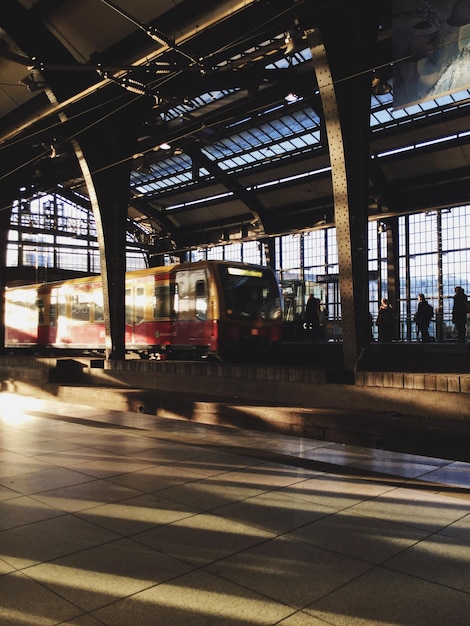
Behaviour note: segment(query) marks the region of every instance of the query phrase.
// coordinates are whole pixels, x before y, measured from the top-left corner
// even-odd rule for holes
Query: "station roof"
[[[338,83],[352,79],[348,57],[356,53],[348,44],[372,29],[374,33],[360,69],[370,83],[370,110],[358,132],[369,132],[369,179],[368,204],[370,217],[436,209],[470,202],[469,90],[464,90],[402,108],[394,108],[393,69],[397,62],[392,45],[392,0],[378,0],[372,7],[356,0],[246,0],[242,1],[146,0],[2,0],[0,19],[0,182],[31,192],[55,192],[85,207],[90,206],[87,189],[73,146],[88,125],[105,124],[111,111],[127,106],[134,99],[146,100],[145,114],[139,122],[135,150],[126,156],[131,165],[128,215],[135,229],[156,251],[169,251],[307,230],[335,222],[331,170],[322,103],[307,35],[318,28],[336,68],[345,66],[336,76]]]

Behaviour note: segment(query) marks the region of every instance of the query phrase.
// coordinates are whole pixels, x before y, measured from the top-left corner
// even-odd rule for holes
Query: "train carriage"
[[[125,343],[127,351],[137,353],[144,357],[185,357],[189,355],[225,357],[257,351],[281,340],[282,318],[282,301],[278,283],[272,270],[258,265],[217,261],[201,261],[193,263],[145,269],[127,273],[125,283]],[[51,283],[12,288],[6,290],[6,332],[5,347],[41,350],[66,349],[94,351],[105,351],[104,311],[101,278],[97,276]]]

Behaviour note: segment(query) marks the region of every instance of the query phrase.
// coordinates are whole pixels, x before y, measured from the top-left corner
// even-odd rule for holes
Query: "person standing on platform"
[[[457,341],[463,344],[466,340],[466,335],[467,313],[469,312],[467,295],[461,286],[456,286],[455,289],[454,302],[452,312],[452,321],[456,328],[457,334]]]
[[[305,312],[305,321],[308,329],[311,335],[311,340],[314,341],[318,339],[319,329],[319,324],[320,302],[318,298],[317,298],[311,293],[308,298],[306,305]]]
[[[378,342],[391,342],[395,337],[395,326],[396,318],[394,310],[386,298],[382,298],[376,321],[376,325],[378,326]]]
[[[429,332],[429,324],[433,316],[434,312],[433,308],[427,301],[424,294],[418,294],[418,307],[413,319],[417,325],[417,331],[418,339],[421,334],[421,342],[430,342],[431,340]]]

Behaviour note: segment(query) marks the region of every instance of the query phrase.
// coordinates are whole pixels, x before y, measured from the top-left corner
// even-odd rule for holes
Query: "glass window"
[[[207,320],[208,302],[206,284],[206,280],[198,280],[195,285],[196,301],[196,317],[200,320]]]
[[[79,321],[90,321],[91,303],[89,298],[89,294],[85,293],[80,293],[76,294],[72,294],[70,299],[71,307],[71,316],[72,320]]]
[[[241,260],[244,262],[249,263],[266,265],[266,260],[264,246],[260,242],[256,241],[250,241],[242,243],[242,256]]]
[[[279,319],[281,315],[281,306],[278,282],[272,271],[266,268],[252,268],[246,269],[238,267],[224,266],[220,265],[219,270],[224,293],[226,316],[239,319]]]
[[[143,287],[136,287],[135,291],[134,314],[134,322],[137,324],[143,322],[145,314],[145,291]]]
[[[33,266],[38,269],[56,267],[61,269],[96,273],[100,273],[100,263],[95,222],[92,212],[63,198],[58,194],[42,194],[30,199],[22,199],[14,202],[11,213],[7,267],[21,265]],[[127,252],[129,269],[139,269],[147,266],[145,253],[129,246]],[[25,245],[19,246],[19,231]],[[55,234],[49,234],[52,229]]]
[[[229,244],[229,245],[225,246],[224,253],[224,259],[226,260],[238,262],[242,260],[242,244],[240,243]]]
[[[133,322],[133,311],[132,300],[131,298],[132,292],[130,288],[125,289],[125,320],[126,324],[131,325]]]
[[[302,265],[301,260],[301,235],[287,235],[281,237],[281,259],[283,272],[284,276],[286,272],[298,272]]]
[[[171,308],[170,301],[170,285],[156,285],[154,292],[154,307],[153,316],[155,319],[164,318],[170,317],[170,312]]]
[[[55,327],[57,325],[58,305],[58,295],[57,290],[52,290],[50,296],[49,319],[49,323],[51,327]]]
[[[65,292],[59,292],[58,297],[58,316],[61,318],[67,317],[67,296]]]
[[[93,293],[94,315],[94,322],[104,322],[104,316],[103,297],[102,293],[100,289],[96,289]]]

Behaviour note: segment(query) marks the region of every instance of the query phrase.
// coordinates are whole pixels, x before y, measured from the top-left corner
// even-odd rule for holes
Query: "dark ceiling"
[[[127,162],[130,170],[128,217],[158,251],[181,250],[197,246],[311,229],[335,220],[329,153],[322,106],[307,37],[317,29],[322,36],[336,89],[343,94],[340,115],[352,143],[351,128],[368,148],[358,170],[365,170],[368,186],[364,199],[372,216],[404,213],[468,203],[470,190],[469,99],[448,99],[431,110],[418,105],[404,115],[393,114],[393,92],[373,96],[370,90],[373,77],[393,85],[392,0],[365,3],[354,0],[254,0],[237,1],[152,0],[2,0],[0,11],[0,183],[4,209],[23,186],[27,193],[56,192],[88,208],[88,189],[77,155],[83,137],[97,136],[96,152],[106,153],[106,169]],[[120,128],[136,135],[133,150],[124,154],[99,144],[99,130],[119,110],[129,112]],[[366,97],[345,106],[348,88],[351,94],[367,85]],[[298,96],[293,102],[285,101],[289,92]]]

